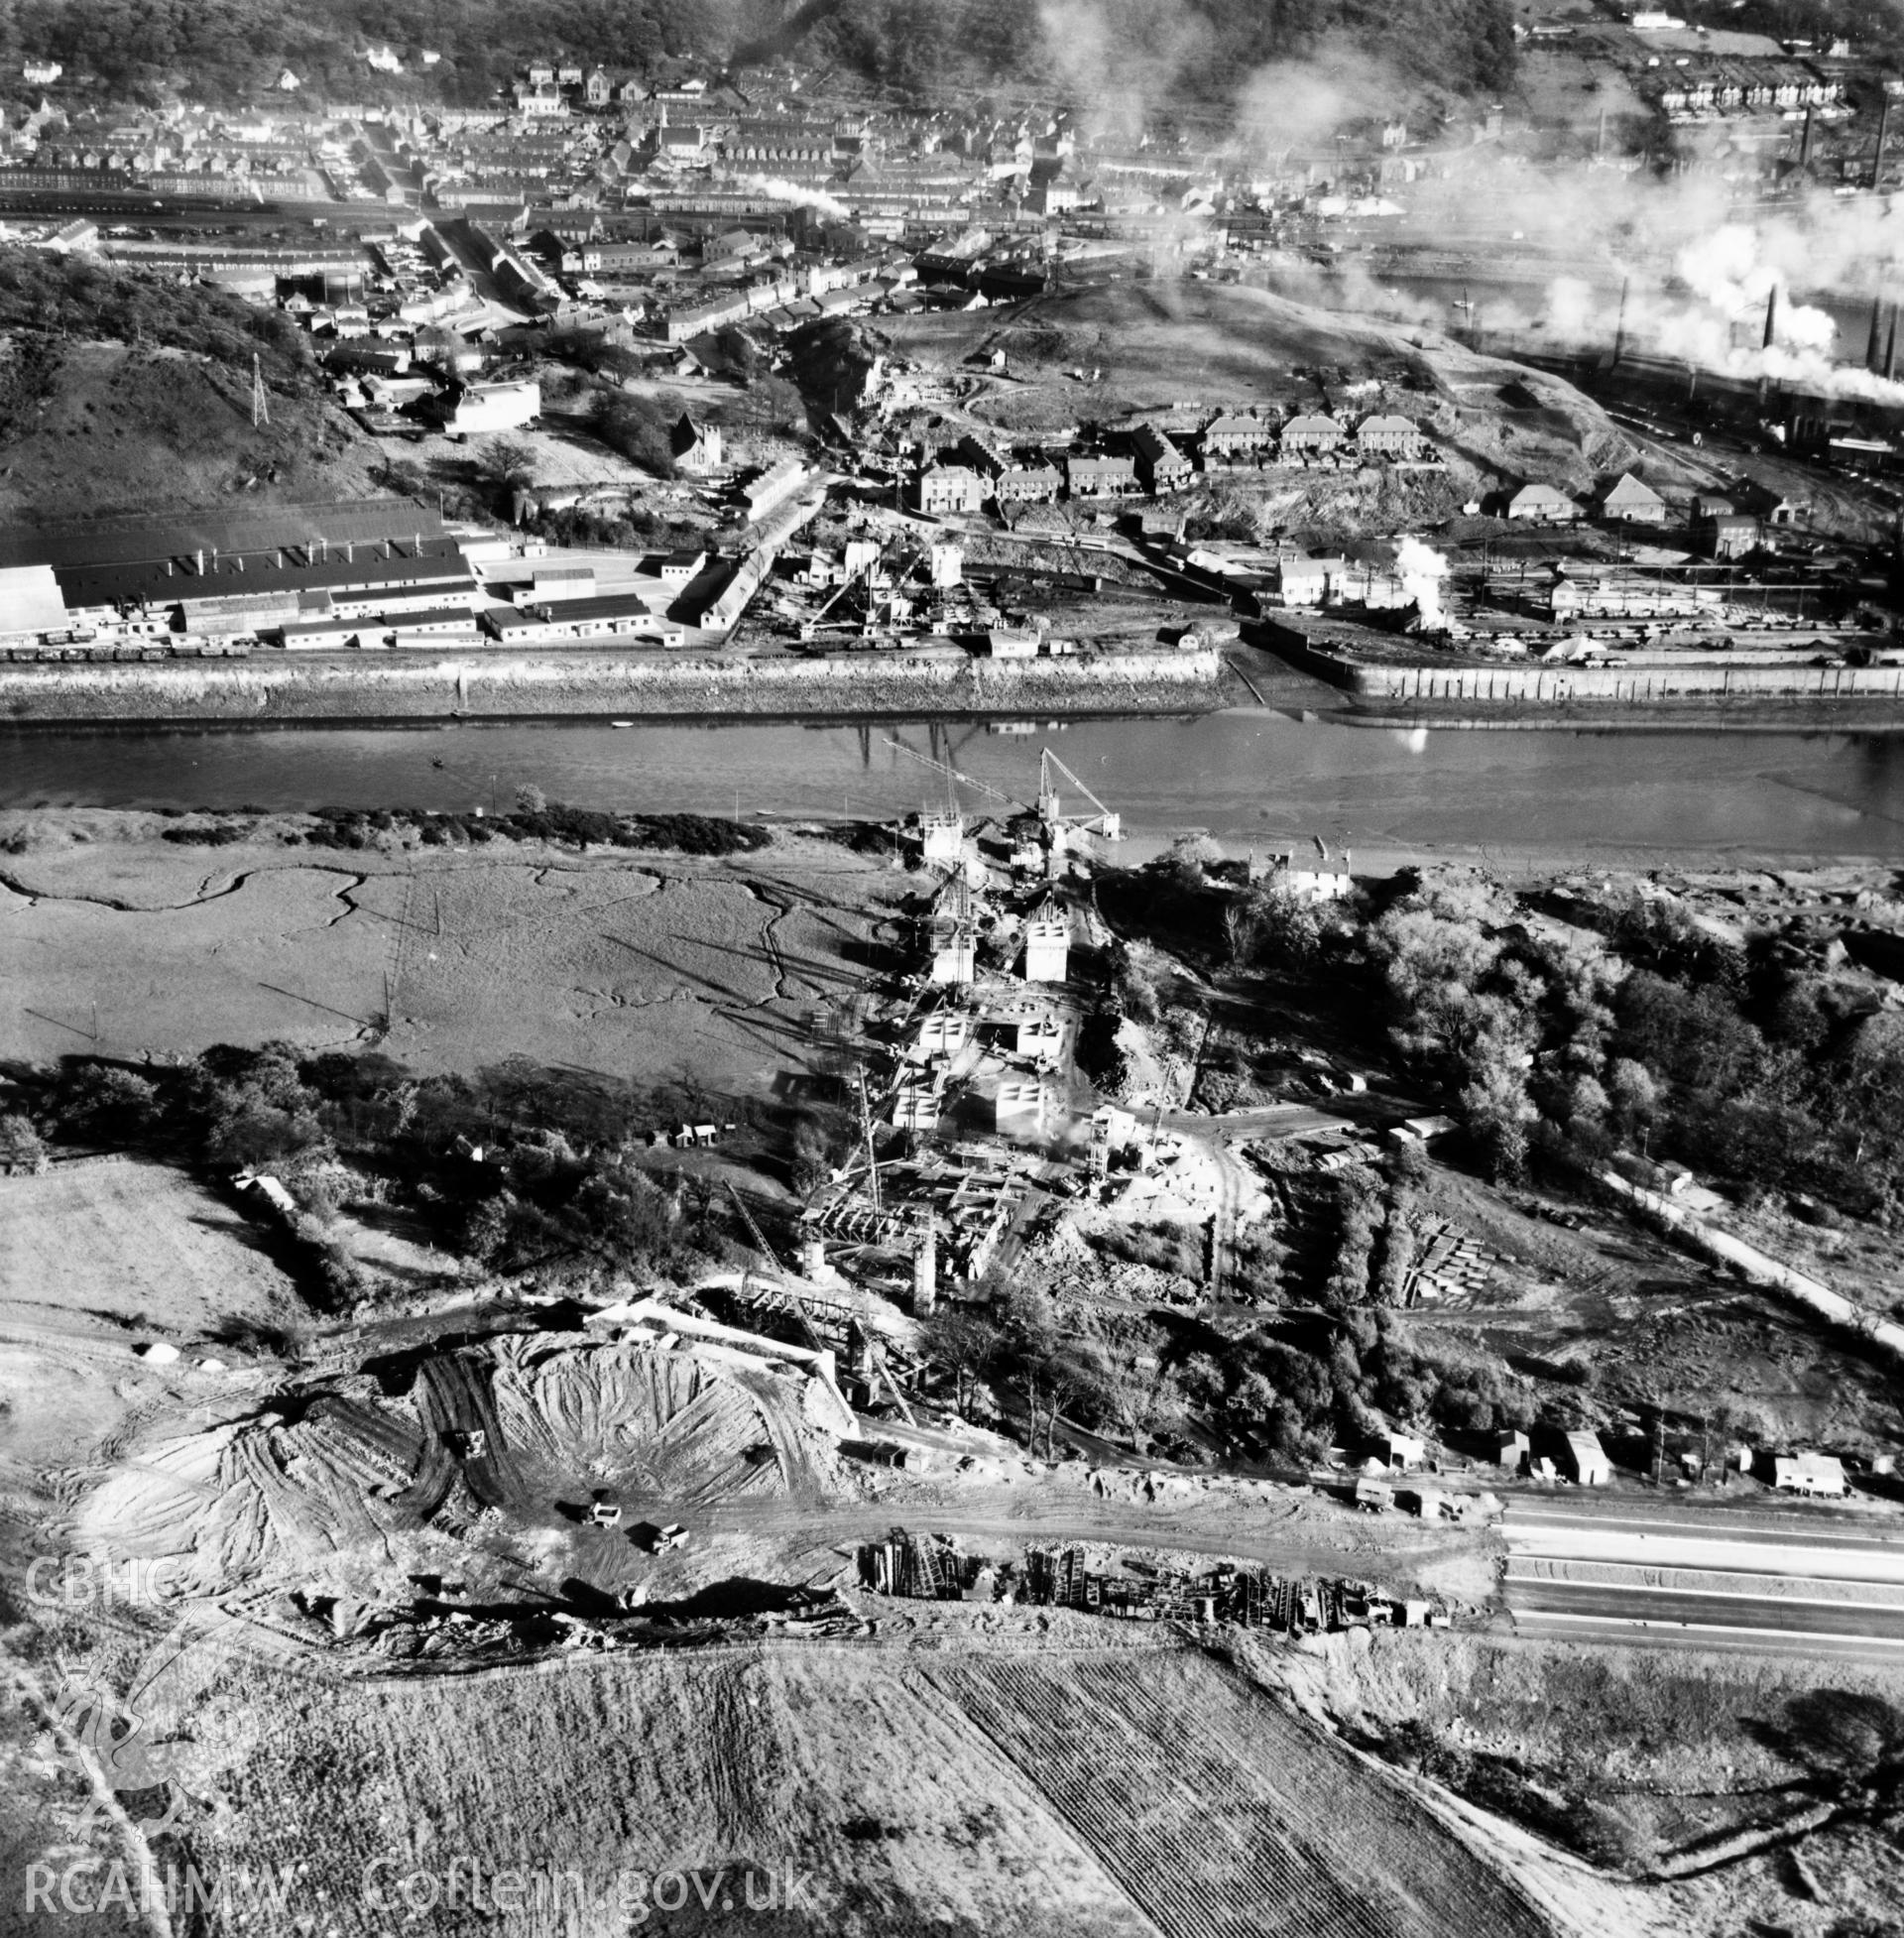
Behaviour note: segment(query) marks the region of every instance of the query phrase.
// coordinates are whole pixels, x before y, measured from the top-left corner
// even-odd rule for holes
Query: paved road
[[[1825,1649],[1884,1652],[1904,1648],[1904,1609],[1896,1590],[1904,1581],[1904,1526],[1845,1512],[1614,1503],[1585,1495],[1509,1505],[1500,1528],[1510,1550],[1503,1593],[1520,1632],[1533,1635],[1628,1639],[1642,1634],[1658,1645],[1736,1646],[1747,1636],[1755,1647],[1807,1656]],[[1627,1581],[1570,1581],[1533,1568],[1543,1560],[1565,1572],[1568,1563],[1600,1563],[1632,1571]],[[1764,1581],[1764,1593],[1751,1590],[1754,1576]]]
[[[1873,1603],[1816,1601],[1797,1596],[1756,1596],[1652,1588],[1637,1584],[1589,1584],[1508,1578],[1507,1597],[1516,1614],[1592,1616],[1688,1630],[1721,1629],[1778,1632],[1790,1636],[1835,1635],[1887,1640],[1904,1647],[1904,1608]]]
[[[1671,1627],[1646,1627],[1627,1620],[1596,1616],[1518,1611],[1514,1617],[1517,1634],[1529,1640],[1613,1642],[1621,1646],[1666,1649],[1696,1648],[1705,1653],[1755,1655],[1800,1655],[1808,1661],[1855,1661],[1881,1663],[1896,1669],[1900,1660],[1900,1644],[1883,1638],[1800,1634],[1766,1630],[1730,1630],[1715,1627],[1687,1630]]]

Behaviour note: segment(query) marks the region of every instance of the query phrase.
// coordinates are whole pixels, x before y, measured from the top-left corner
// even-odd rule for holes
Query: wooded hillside
[[[480,104],[531,58],[563,57],[626,71],[681,57],[718,61],[792,56],[831,61],[879,84],[921,94],[947,83],[1079,81],[1078,51],[1099,49],[1115,82],[1123,66],[1140,67],[1167,104],[1221,104],[1262,66],[1326,54],[1339,66],[1366,59],[1389,78],[1463,93],[1499,90],[1512,77],[1514,54],[1508,0],[1052,0],[1042,8],[1012,0],[545,0],[530,9],[499,0],[0,0],[0,72],[16,72],[23,56],[51,60],[132,97],[174,84],[202,99],[256,97],[289,65],[309,93],[351,100],[419,95]],[[363,54],[388,46],[407,65],[403,77],[370,69]],[[425,49],[441,59],[425,68]]]

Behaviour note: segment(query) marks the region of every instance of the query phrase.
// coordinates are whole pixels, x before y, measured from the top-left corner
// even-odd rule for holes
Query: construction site
[[[1720,1343],[1703,1381],[1734,1380],[1775,1292],[1734,1285],[1724,1299],[1656,1233],[1546,1176],[1502,1187],[1465,1156],[1460,1126],[1384,1052],[1354,1007],[1364,996],[1226,966],[1250,910],[1295,925],[1367,919],[1355,855],[1322,842],[1232,861],[1188,844],[1138,868],[1126,864],[1115,777],[1089,783],[1049,744],[1016,758],[1021,787],[988,783],[941,733],[892,730],[886,752],[918,780],[914,810],[627,860],[612,816],[567,850],[531,819],[430,842],[415,823],[325,860],[337,821],[256,821],[212,874],[186,841],[114,849],[37,834],[9,859],[23,934],[104,957],[117,923],[194,933],[226,967],[241,923],[281,905],[279,1004],[340,979],[326,1033],[207,1051],[182,1033],[141,1082],[252,1086],[230,1096],[248,1158],[191,1185],[150,1147],[41,1162],[13,1136],[3,1352],[10,1578],[39,1663],[12,1747],[94,1774],[47,1806],[101,1861],[227,1877],[312,1853],[310,1917],[340,1934],[384,1933],[388,1917],[349,1882],[424,1815],[490,1870],[546,1861],[600,1892],[626,1871],[812,1870],[822,1909],[787,1929],[925,1929],[949,1903],[974,1927],[1212,1933],[1278,1922],[1349,1934],[1726,1932],[1790,1899],[1776,1787],[1812,1768],[1778,1729],[1821,1659],[1836,1690],[1881,1708],[1904,1640],[1886,1381],[1845,1333],[1812,1331],[1786,1418],[1715,1427],[1684,1394],[1642,1408],[1672,1326]],[[1835,1912],[1881,1900],[1896,1863],[1853,1813],[1828,1827]],[[1876,1310],[1882,1282],[1844,1249],[1790,1255]],[[660,1078],[711,1030],[732,1058],[718,1082]],[[612,1085],[563,1061],[591,1041],[638,1072]],[[81,1122],[17,1083],[8,1122]],[[1709,1717],[1699,1754],[1671,1751],[1662,1714]],[[298,1112],[333,1112],[315,1155],[282,1134]],[[1541,1705],[1577,1705],[1565,1745],[1538,1727]],[[1675,1185],[1674,1203],[1719,1218],[1726,1201]],[[125,1087],[85,1092],[90,1137]],[[381,975],[380,1034],[350,1021]],[[525,1046],[499,1070],[463,1042]]]

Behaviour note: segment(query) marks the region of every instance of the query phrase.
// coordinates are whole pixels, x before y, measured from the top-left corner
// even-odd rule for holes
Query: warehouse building
[[[590,597],[486,608],[478,617],[483,630],[504,646],[534,646],[584,642],[598,639],[645,637],[654,643],[678,644],[682,636],[679,628],[669,628],[654,615],[647,600],[638,594],[613,594]]]

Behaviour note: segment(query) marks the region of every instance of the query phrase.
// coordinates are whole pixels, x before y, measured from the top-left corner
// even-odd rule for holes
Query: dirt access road
[[[731,1501],[699,1514],[685,1507],[679,1516],[697,1538],[768,1537],[807,1546],[851,1544],[884,1536],[896,1523],[957,1537],[968,1546],[993,1542],[1006,1547],[1075,1542],[1250,1562],[1285,1575],[1343,1576],[1376,1581],[1394,1590],[1417,1582],[1481,1602],[1490,1593],[1498,1550],[1491,1538],[1477,1529],[1352,1516],[1297,1493],[1262,1501],[1191,1496],[1152,1506],[1096,1498],[1084,1492],[1054,1500],[1047,1485],[1028,1480],[1023,1486],[934,1490],[936,1498],[806,1504],[788,1500]]]

